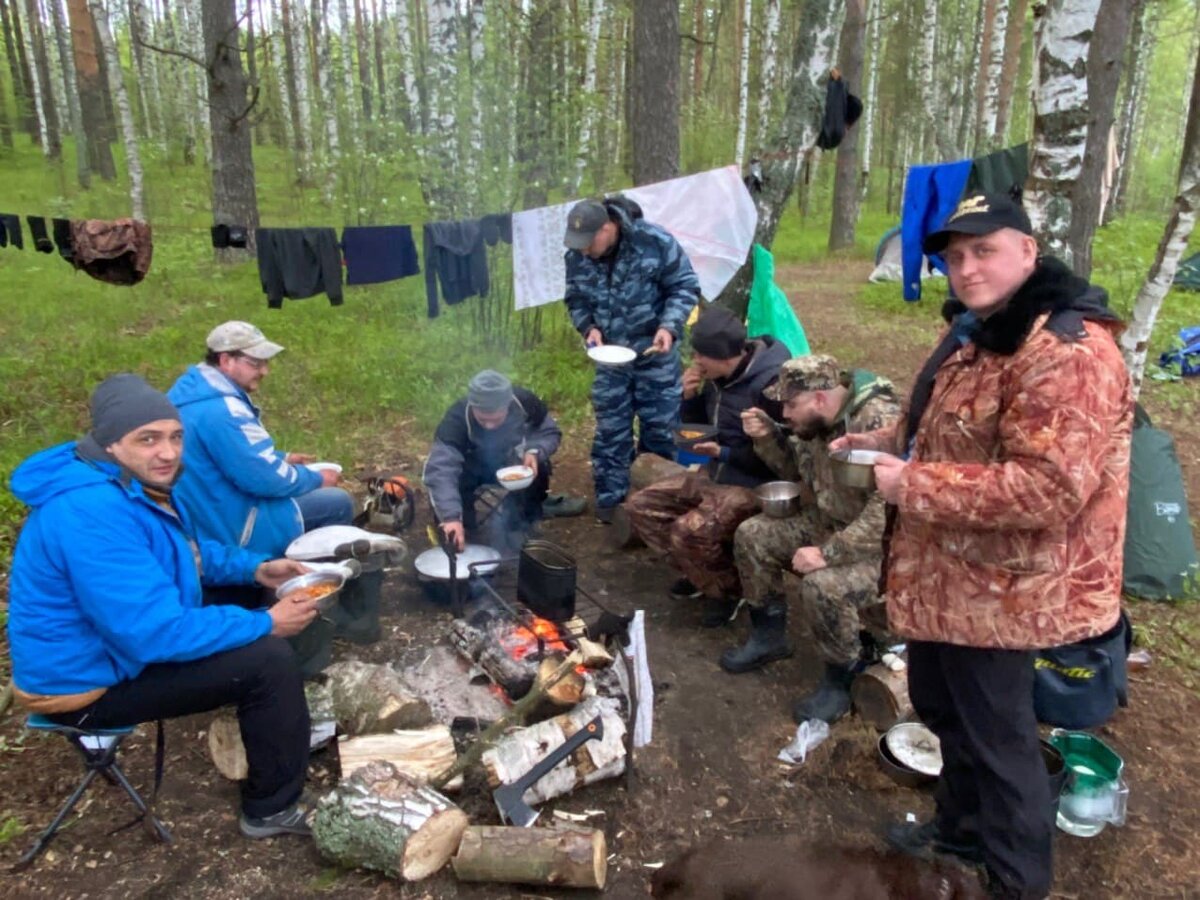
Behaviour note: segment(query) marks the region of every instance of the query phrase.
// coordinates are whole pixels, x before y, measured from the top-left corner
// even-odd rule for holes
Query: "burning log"
[[[582,701],[586,683],[584,677],[577,670],[571,671],[544,690],[546,700],[559,710],[570,709]],[[544,658],[538,666],[535,682],[535,688],[544,686],[548,678],[553,675],[565,659],[564,655],[552,655]]]
[[[449,728],[444,725],[435,725],[425,729],[396,731],[389,734],[368,735],[350,738],[338,744],[342,779],[348,778],[373,761],[378,760],[388,763],[401,773],[423,784],[427,784],[454,763],[457,755]],[[455,791],[462,787],[462,777],[445,784],[444,790]]]
[[[323,857],[341,866],[376,870],[403,881],[417,881],[436,873],[456,851],[469,820],[465,814],[439,793],[402,774],[386,762],[373,761],[367,764],[320,799],[312,825],[314,843]]]
[[[860,717],[879,731],[885,731],[914,711],[908,692],[907,669],[894,671],[879,662],[867,668],[855,678],[851,686],[851,700]]]
[[[596,697],[583,702],[567,713],[512,733],[499,740],[482,755],[482,763],[492,787],[514,783],[552,750],[559,746],[599,714],[603,720],[603,737],[598,740],[587,741],[539,781],[528,789],[522,797],[531,806],[570,792],[584,785],[619,775],[625,770],[626,754],[623,738],[626,729],[616,701]]]
[[[607,875],[607,850],[604,832],[597,830],[565,827],[551,828],[529,828],[494,826],[470,826],[464,832],[458,852],[452,861],[454,872],[459,881],[504,883],[604,889]]]
[[[483,670],[493,682],[501,687],[510,697],[517,699],[528,693],[534,682],[536,674],[536,665],[532,660],[518,659],[509,654],[493,635],[493,622],[482,628],[475,627],[462,620],[454,620],[449,637],[451,644],[463,657]],[[512,627],[496,622],[497,627]]]
[[[395,670],[385,665],[376,665],[355,661],[349,661],[334,664],[325,670],[334,715],[342,732],[353,735],[383,733],[396,729],[420,728],[432,723],[432,715],[428,704],[414,695]]]

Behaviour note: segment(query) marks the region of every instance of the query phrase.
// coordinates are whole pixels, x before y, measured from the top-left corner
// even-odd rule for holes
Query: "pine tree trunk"
[[[800,0],[797,20],[799,24],[793,52],[792,74],[783,117],[776,126],[763,168],[764,186],[755,198],[758,215],[754,241],[770,248],[780,219],[795,185],[799,157],[815,145],[824,108],[826,78],[836,53],[840,4],[834,0]],[[746,262],[717,300],[744,319],[752,273],[752,263]]]
[[[64,89],[75,148],[77,180],[82,188],[89,189],[91,184],[88,144],[83,126],[79,98],[76,88],[77,79],[75,74],[73,57],[69,44],[69,30],[64,17],[60,0],[48,0],[51,9]]]
[[[129,174],[132,216],[135,220],[146,221],[144,197],[143,175],[138,140],[117,52],[103,0],[89,0],[89,8],[92,14],[102,51],[106,59],[111,91],[121,127],[127,168]]]
[[[742,0],[742,13],[741,42],[739,60],[739,80],[738,123],[735,147],[735,164],[740,172],[744,167],[749,111],[750,61],[750,50],[753,15],[753,0]]]
[[[833,201],[828,248],[833,251],[854,247],[860,197],[858,149],[859,127],[850,127],[837,149]],[[854,92],[861,79],[867,21],[866,0],[847,0],[845,18],[839,44],[839,68],[849,91]]]
[[[1136,394],[1141,389],[1150,341],[1159,311],[1175,277],[1179,261],[1186,249],[1200,209],[1200,61],[1196,61],[1194,72],[1175,202],[1154,261],[1136,298],[1128,327],[1121,336],[1120,341]]]
[[[759,86],[759,99],[757,125],[754,140],[753,154],[758,156],[769,131],[774,97],[777,89],[778,73],[778,55],[780,24],[780,0],[765,0],[762,60],[758,82]]]
[[[86,0],[68,0],[68,17],[70,24],[77,92],[80,103],[81,121],[85,138],[84,146],[88,155],[89,169],[105,180],[113,180],[117,175],[107,133],[107,124],[104,117],[104,89],[95,40],[95,27]]]
[[[1129,0],[1102,0],[1090,44],[1087,65],[1087,136],[1080,173],[1072,193],[1072,218],[1067,238],[1074,271],[1084,279],[1090,276],[1092,265],[1092,242],[1107,197],[1103,190],[1103,178],[1109,155],[1109,143],[1113,136],[1114,111],[1126,41],[1130,26],[1131,10]]]
[[[596,94],[597,68],[597,57],[601,31],[606,11],[606,0],[593,0],[589,18],[586,37],[582,109],[582,116],[576,155],[575,170],[571,180],[568,193],[574,195],[578,192],[584,170],[589,159],[598,154],[589,154],[594,124],[601,100]]]
[[[0,0],[0,24],[2,24],[6,58],[8,62],[17,109],[17,113],[22,129],[36,141],[38,137],[38,124],[33,109],[27,61],[25,57],[17,7],[18,0]]]
[[[26,0],[25,38],[27,43],[27,54],[32,61],[31,71],[44,155],[53,160],[61,160],[61,137],[59,129],[59,120],[53,94],[52,77],[47,56],[43,31],[38,13],[36,0]]]
[[[1008,134],[1016,79],[1019,67],[1029,0],[1011,0],[997,103],[996,122],[992,140],[993,146],[998,148],[1008,146]]]
[[[1030,171],[1025,193],[1025,204],[1043,251],[1073,265],[1068,236],[1071,230],[1075,191],[1082,167],[1088,132],[1088,83],[1087,66],[1089,46],[1101,0],[1049,0],[1037,30],[1038,75],[1034,90],[1034,136],[1031,150]]]
[[[678,84],[679,10],[677,0],[633,0],[633,52],[632,103],[630,122],[632,141],[632,172],[634,184],[639,185],[670,179],[679,174],[680,145],[679,140],[679,99]]]
[[[1149,6],[1146,0],[1133,0],[1132,21],[1121,115],[1118,130],[1118,173],[1109,198],[1105,214],[1106,223],[1124,211],[1124,201],[1128,188],[1139,129],[1137,127],[1140,118],[1149,58],[1153,41],[1146,39],[1146,28]]]
[[[983,113],[978,125],[974,152],[977,154],[994,149],[994,138],[997,128],[1001,76],[1007,37],[1008,10],[1009,4],[1008,0],[996,0],[994,17],[990,34],[990,45],[987,49],[986,65],[983,69],[985,89],[983,99]]]
[[[214,224],[237,224],[246,226],[251,236],[246,249],[227,248],[215,250],[218,261],[229,263],[244,261],[254,253],[254,232],[259,223],[250,121],[257,95],[250,97],[239,51],[236,0],[203,0],[202,15],[205,57],[210,62],[207,77],[213,152],[212,179],[212,215]]]

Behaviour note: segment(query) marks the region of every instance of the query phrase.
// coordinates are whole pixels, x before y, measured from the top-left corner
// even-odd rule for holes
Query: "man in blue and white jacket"
[[[95,389],[91,399],[92,428],[84,438],[46,449],[24,461],[11,476],[12,493],[33,508],[17,540],[11,573],[8,630],[16,702],[63,725],[109,728],[206,711],[228,704],[236,704],[250,771],[242,786],[241,831],[251,837],[308,832],[300,799],[307,762],[310,725],[300,671],[285,638],[298,633],[316,617],[315,601],[280,601],[265,611],[202,605],[201,583],[228,584],[255,582],[272,588],[307,570],[302,564],[195,538],[185,514],[173,502],[172,487],[179,472],[183,435],[178,413],[165,396],[134,374],[113,375]]]
[[[354,504],[346,491],[335,487],[341,476],[334,470],[316,471],[305,466],[313,456],[278,451],[260,419],[260,409],[249,399],[269,372],[269,361],[284,348],[266,339],[259,329],[247,322],[228,321],[215,328],[208,334],[206,362],[189,367],[167,394],[178,409],[189,436],[183,458],[184,468],[174,494],[202,537],[278,557],[298,535],[324,525],[351,524]]]

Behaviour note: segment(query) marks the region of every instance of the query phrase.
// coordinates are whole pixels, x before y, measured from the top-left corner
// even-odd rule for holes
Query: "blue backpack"
[[[1182,376],[1186,377],[1200,374],[1200,326],[1194,326],[1181,329],[1178,336],[1181,346],[1173,350],[1162,353],[1159,360],[1159,366],[1163,368],[1173,368],[1178,366]]]

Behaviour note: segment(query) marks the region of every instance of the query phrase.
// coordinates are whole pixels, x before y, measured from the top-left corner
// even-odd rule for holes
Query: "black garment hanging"
[[[471,296],[485,296],[490,288],[485,245],[494,245],[501,239],[511,244],[512,236],[511,214],[493,214],[476,219],[448,222],[427,223],[423,229],[423,246],[428,314],[429,319],[439,315],[438,287],[440,282],[442,297],[447,304],[454,305]]]
[[[346,227],[342,234],[342,244],[346,265],[346,284],[369,284],[390,281],[418,274],[420,270],[411,227],[407,225],[390,226],[364,226]]]
[[[6,247],[10,244],[17,249],[23,249],[24,245],[19,216],[11,214],[0,213],[0,247]]]
[[[827,83],[826,98],[821,130],[816,142],[818,147],[824,150],[836,148],[843,140],[846,130],[858,121],[864,106],[859,98],[851,94],[844,80],[838,75],[831,74]]]
[[[27,216],[27,223],[29,227],[31,237],[38,252],[47,253],[53,252],[54,246],[47,233],[46,221],[44,217]]]
[[[212,246],[216,249],[239,248],[246,248],[248,241],[248,230],[245,226],[239,225],[218,224],[211,227]]]
[[[332,306],[342,305],[343,300],[341,255],[335,231],[331,228],[297,228],[293,229],[258,229],[256,237],[260,280],[264,291],[267,295],[269,308],[281,308],[283,298],[304,299],[325,291]]]
[[[74,259],[74,248],[71,224],[70,220],[63,218],[54,218],[52,222],[52,230],[54,243],[63,259],[73,263]]]

